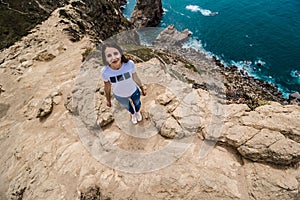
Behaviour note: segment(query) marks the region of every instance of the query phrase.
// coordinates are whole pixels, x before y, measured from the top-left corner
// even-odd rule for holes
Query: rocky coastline
[[[296,93],[295,94],[291,94],[289,99],[284,98],[281,92],[273,85],[261,80],[255,78],[248,75],[246,71],[240,70],[235,66],[226,66],[214,56],[210,59],[203,53],[191,50],[187,51],[182,48],[183,43],[189,40],[191,34],[188,29],[182,32],[178,32],[173,25],[169,25],[160,35],[158,39],[153,43],[156,44],[167,53],[175,53],[178,60],[182,60],[187,63],[185,66],[189,68],[194,68],[191,72],[185,75],[186,81],[193,83],[193,87],[205,89],[207,86],[201,80],[189,79],[189,77],[193,77],[193,73],[197,73],[210,72],[214,71],[223,76],[223,78],[225,89],[223,92],[225,96],[227,103],[247,104],[252,110],[259,106],[267,104],[271,101],[277,102],[284,105],[292,104],[295,105],[300,105],[300,100]],[[210,68],[205,67],[200,69],[195,68],[197,66],[197,62],[201,63],[201,61],[205,61],[209,63],[213,62],[215,66],[211,66]],[[193,63],[187,61],[192,59]],[[294,95],[296,97],[290,97]]]
[[[143,199],[194,199],[239,200],[299,199],[300,183],[300,105],[286,105],[292,102],[282,98],[274,87],[249,77],[234,66],[224,67],[220,60],[208,58],[203,53],[180,47],[190,36],[189,30],[179,32],[172,26],[166,28],[156,39],[152,48],[141,47],[136,50],[126,52],[129,57],[136,61],[137,71],[148,88],[148,96],[142,97],[144,121],[136,126],[127,123],[129,118],[115,101],[112,109],[106,107],[103,86],[103,82],[99,80],[99,71],[102,67],[96,44],[105,40],[120,31],[130,29],[133,25],[122,16],[119,7],[115,7],[120,1],[71,0],[68,4],[54,10],[48,18],[11,46],[0,51],[0,150],[3,154],[0,158],[0,200],[61,199],[71,200],[110,199]],[[125,152],[135,152],[133,158],[129,155],[117,157]],[[115,146],[126,151],[116,153]],[[146,159],[154,152],[154,158]],[[165,149],[173,144],[175,148]],[[114,23],[114,27],[106,23]]]

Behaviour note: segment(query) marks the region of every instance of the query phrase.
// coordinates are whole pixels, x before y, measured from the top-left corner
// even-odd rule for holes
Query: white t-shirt
[[[122,65],[120,69],[116,70],[112,69],[108,66],[105,66],[101,71],[101,77],[103,81],[107,82],[107,81],[111,82],[114,94],[121,97],[128,97],[132,95],[136,90],[137,86],[135,82],[132,77],[132,74],[136,72],[136,68],[133,61],[130,60],[126,63],[122,63]]]

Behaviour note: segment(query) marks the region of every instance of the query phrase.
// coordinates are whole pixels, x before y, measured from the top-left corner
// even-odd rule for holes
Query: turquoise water
[[[192,33],[193,40],[190,44],[195,44],[195,41],[199,41],[199,44],[193,46],[202,50],[210,54],[215,55],[229,65],[233,64],[248,71],[250,75],[274,84],[287,96],[290,92],[300,91],[300,0],[260,0],[256,1],[244,0],[225,0],[221,1],[215,0],[163,0],[163,7],[165,11],[160,27],[165,27],[172,23],[179,30],[189,29]],[[135,0],[129,0],[124,12],[125,17],[130,17],[135,5]]]

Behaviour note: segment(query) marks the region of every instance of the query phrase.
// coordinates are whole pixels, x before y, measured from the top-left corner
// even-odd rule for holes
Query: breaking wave
[[[278,80],[274,77],[270,75],[262,73],[264,72],[263,68],[268,69],[270,68],[264,59],[260,58],[255,59],[254,61],[248,60],[234,61],[236,60],[228,60],[226,61],[221,57],[209,51],[205,50],[205,44],[203,45],[201,40],[194,38],[190,38],[190,40],[186,42],[183,46],[183,48],[192,48],[205,54],[207,58],[211,59],[213,56],[220,60],[222,64],[226,67],[234,65],[239,69],[237,70],[241,70],[245,73],[244,74],[264,81],[269,83],[277,87],[280,92],[282,92],[282,94],[284,98],[288,98],[291,91],[287,88],[278,83]],[[292,70],[290,74],[290,76],[294,77],[300,81],[300,72],[296,70]]]
[[[218,12],[213,12],[207,9],[204,9],[197,5],[188,5],[187,4],[186,9],[191,11],[194,12],[199,12],[204,16],[214,16],[218,14]]]

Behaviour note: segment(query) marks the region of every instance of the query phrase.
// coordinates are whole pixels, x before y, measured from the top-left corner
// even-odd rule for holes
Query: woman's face
[[[105,51],[106,60],[112,68],[117,69],[121,66],[121,55],[118,49],[111,47],[107,47]]]

